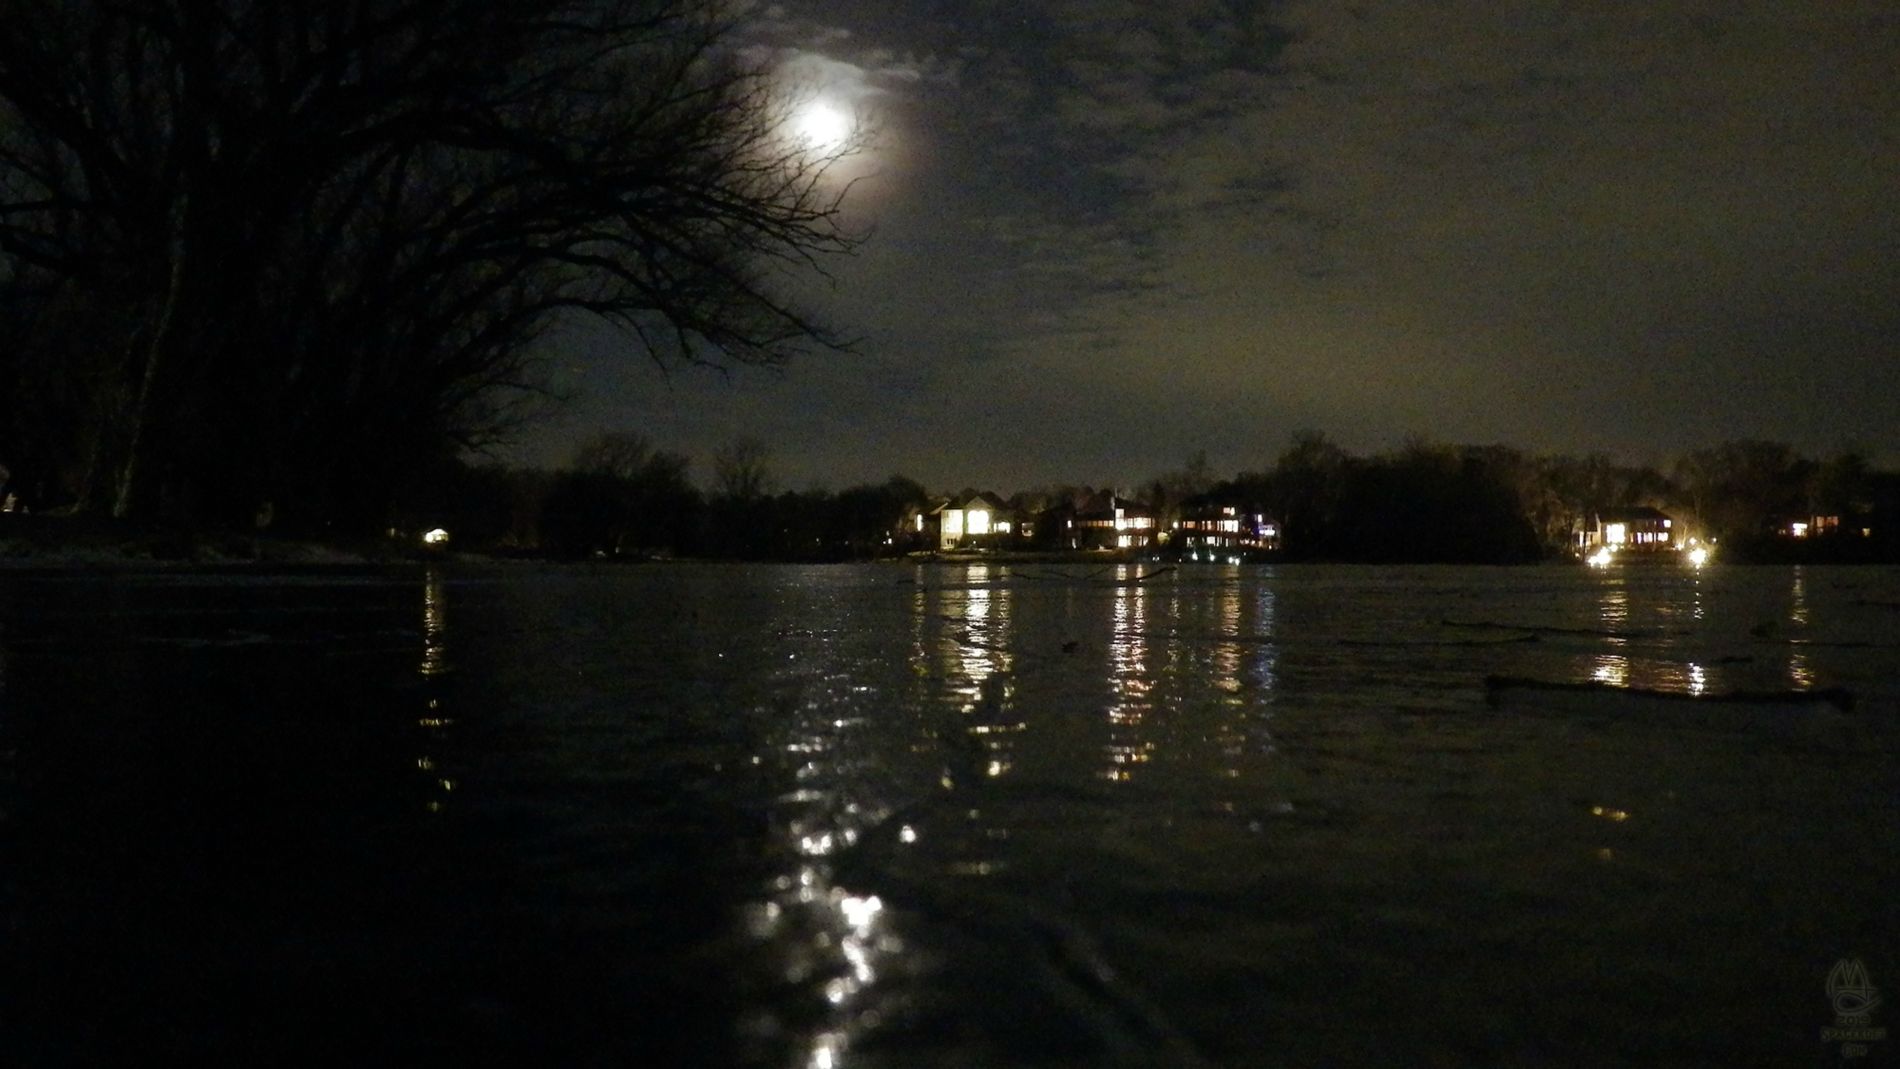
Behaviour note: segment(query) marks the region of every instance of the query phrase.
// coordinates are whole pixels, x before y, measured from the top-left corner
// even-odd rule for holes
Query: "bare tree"
[[[769,450],[761,440],[747,437],[738,439],[716,452],[713,459],[714,487],[718,497],[735,501],[752,501],[771,493],[772,481],[769,471]]]
[[[650,440],[639,432],[602,432],[588,439],[577,449],[569,466],[572,470],[607,475],[623,479],[632,479],[638,476],[654,456],[654,449]]]
[[[840,225],[842,187],[825,179],[829,162],[784,133],[783,108],[767,73],[744,62],[731,13],[699,0],[387,0],[308,5],[242,0],[9,4],[0,25],[0,252],[15,271],[127,325],[94,389],[108,456],[90,493],[122,513],[145,511],[163,496],[243,515],[259,500],[372,482],[404,457],[505,433],[536,386],[534,346],[561,315],[597,315],[625,329],[630,351],[666,362],[775,362],[840,342],[832,331],[784,295],[783,278],[852,248],[859,238]]]

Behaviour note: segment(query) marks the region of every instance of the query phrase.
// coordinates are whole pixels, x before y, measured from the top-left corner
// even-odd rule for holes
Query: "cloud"
[[[858,430],[811,448],[844,465],[854,449],[941,485],[1142,475],[1207,446],[1216,466],[1260,463],[1294,426],[1322,426],[1357,448],[1377,448],[1412,430],[1456,440],[1502,439],[1537,448],[1669,451],[1733,434],[1780,436],[1818,450],[1845,435],[1899,451],[1900,399],[1883,379],[1900,344],[1900,208],[1892,194],[1900,165],[1900,17],[1886,0],[1808,6],[1669,0],[1502,6],[1478,0],[1354,6],[1323,0],[1065,0],[904,5],[828,0],[781,7],[761,38],[792,66],[878,109],[885,124],[864,203],[876,208],[877,237],[839,276],[836,317],[864,330],[868,363],[842,375],[797,370],[742,403],[749,416],[793,432],[801,421]]]

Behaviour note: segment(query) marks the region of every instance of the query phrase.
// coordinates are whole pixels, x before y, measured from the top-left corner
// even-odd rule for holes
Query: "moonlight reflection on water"
[[[1896,910],[1894,719],[1899,698],[1895,570],[1643,570],[972,566],[493,568],[439,561],[420,571],[319,575],[0,576],[0,892],[18,1051],[51,1063],[124,1057],[100,1015],[195,1058],[382,1052],[777,1066],[1258,1064],[1264,1046],[1291,1064],[1385,1059],[1606,1061],[1688,1051],[1710,1063],[1814,1056],[1828,966],[1857,955],[1881,984]],[[1567,710],[1488,707],[1482,681],[1492,674],[1693,694],[1830,686],[1854,691],[1857,712],[1827,734],[1651,721],[1607,691]]]

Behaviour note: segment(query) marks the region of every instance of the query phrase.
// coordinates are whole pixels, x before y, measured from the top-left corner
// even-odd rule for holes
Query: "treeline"
[[[1622,463],[1605,455],[1536,455],[1503,445],[1454,445],[1415,440],[1396,450],[1371,456],[1352,455],[1319,432],[1301,432],[1268,468],[1218,481],[1206,476],[1204,460],[1152,481],[1143,489],[1165,518],[1191,495],[1205,492],[1260,504],[1279,521],[1287,558],[1372,561],[1517,562],[1568,553],[1578,529],[1594,513],[1642,506],[1669,513],[1681,533],[1719,542],[1728,559],[1827,558],[1849,560],[1893,560],[1900,556],[1900,473],[1874,470],[1865,451],[1849,448],[1824,458],[1805,457],[1785,443],[1741,439],[1684,454],[1666,466]],[[1796,523],[1808,525],[1805,539],[1788,538]],[[1814,522],[1828,517],[1838,524],[1825,530]]]
[[[1647,506],[1667,511],[1683,534],[1718,540],[1727,560],[1900,560],[1900,473],[1874,470],[1864,453],[1849,449],[1817,460],[1779,443],[1743,440],[1685,454],[1667,467],[1625,464],[1602,455],[1535,455],[1505,446],[1452,445],[1416,440],[1388,453],[1353,455],[1319,432],[1303,432],[1262,469],[1220,478],[1200,454],[1179,469],[1118,490],[1154,510],[1160,531],[1208,500],[1241,503],[1263,510],[1278,522],[1284,559],[1384,562],[1522,563],[1569,553],[1579,524],[1596,512]],[[905,476],[840,490],[777,490],[765,445],[739,441],[714,454],[702,488],[687,457],[658,448],[638,434],[604,434],[588,443],[560,470],[544,471],[444,462],[404,491],[399,511],[405,531],[445,526],[461,546],[564,557],[665,556],[822,561],[872,558],[910,549],[899,526],[906,514],[955,494],[949,487],[939,496]],[[1033,521],[1051,510],[1079,508],[1109,486],[1069,484],[1019,490],[1005,499],[1017,518],[1039,533],[1017,543],[1023,549],[1052,548],[1049,525]],[[1789,538],[1793,523],[1810,524],[1807,538]],[[1838,521],[1832,529],[1812,529],[1828,516]]]
[[[929,500],[923,486],[902,476],[842,490],[777,490],[766,446],[756,441],[738,441],[713,455],[708,488],[695,484],[688,457],[659,449],[637,434],[602,434],[583,446],[566,466],[552,471],[447,461],[403,489],[396,533],[406,537],[437,526],[449,530],[456,546],[566,559],[674,557],[803,561],[867,559],[888,553],[892,525],[908,510]]]

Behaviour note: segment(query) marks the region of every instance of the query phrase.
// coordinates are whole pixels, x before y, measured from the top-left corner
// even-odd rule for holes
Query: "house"
[[[1260,508],[1252,504],[1210,494],[1191,498],[1183,503],[1179,519],[1175,522],[1172,543],[1184,552],[1245,550],[1266,551],[1279,549],[1280,540],[1279,525]]]
[[[1644,506],[1631,508],[1610,509],[1589,513],[1578,522],[1575,535],[1575,548],[1582,555],[1587,556],[1600,549],[1607,548],[1617,552],[1657,552],[1677,549],[1682,546],[1673,519],[1658,509]]]
[[[1067,543],[1070,548],[1087,549],[1142,549],[1154,545],[1157,534],[1157,519],[1153,509],[1142,503],[1120,497],[1107,490],[1092,497],[1076,510],[1069,524]]]
[[[1013,511],[995,494],[985,491],[966,490],[957,497],[937,500],[907,513],[900,526],[904,541],[916,548],[938,551],[957,549],[992,548],[1008,543],[1015,537],[1017,519]]]
[[[1842,516],[1831,514],[1784,518],[1776,523],[1774,533],[1781,538],[1801,539],[1837,536],[1843,531]],[[1855,528],[1850,526],[1847,530],[1865,537],[1871,534],[1870,530],[1864,527]]]

